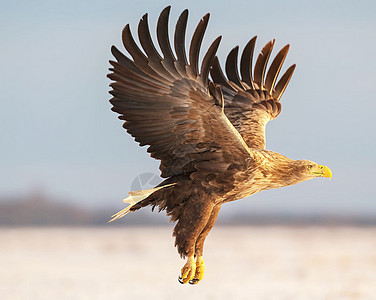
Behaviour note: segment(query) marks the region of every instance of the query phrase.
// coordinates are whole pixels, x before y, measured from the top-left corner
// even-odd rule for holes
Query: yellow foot
[[[194,260],[194,256],[190,256],[190,258],[189,256],[186,264],[185,264],[181,270],[181,274],[179,277],[179,282],[183,284],[185,284],[193,279],[195,275],[196,269],[196,265]]]
[[[196,263],[193,256],[189,257],[188,256],[188,260],[181,270],[181,274],[179,277],[179,282],[185,285],[188,281],[190,284],[196,284],[203,279],[204,276],[205,266],[202,256],[197,257]]]
[[[196,284],[203,279],[205,270],[205,265],[202,256],[198,256],[196,260],[196,270],[195,275],[193,279],[188,282],[191,284]]]

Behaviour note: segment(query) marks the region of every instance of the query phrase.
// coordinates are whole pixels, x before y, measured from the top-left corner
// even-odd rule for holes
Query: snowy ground
[[[170,227],[102,228],[0,229],[0,299],[190,299],[246,299],[307,300],[356,299],[367,300],[376,299],[376,228],[360,228],[342,227],[336,228],[314,227],[300,228],[278,227],[227,227],[215,226],[207,240],[205,260],[207,268],[204,279],[198,286],[182,285],[177,282],[178,272],[184,263],[179,257],[174,247]]]

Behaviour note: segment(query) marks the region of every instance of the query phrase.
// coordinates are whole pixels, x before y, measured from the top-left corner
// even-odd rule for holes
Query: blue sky
[[[203,45],[204,50],[219,34],[223,36],[218,54],[222,63],[230,50],[237,44],[242,48],[251,37],[258,34],[257,51],[270,39],[276,38],[276,49],[289,43],[291,47],[283,69],[296,62],[297,67],[287,90],[282,98],[282,113],[277,119],[269,123],[267,129],[267,148],[281,153],[293,159],[309,159],[329,166],[333,172],[333,180],[318,179],[283,189],[265,192],[223,207],[226,214],[250,209],[262,212],[352,214],[376,216],[376,202],[374,191],[376,160],[375,118],[376,102],[376,62],[375,58],[376,38],[376,3],[372,1],[280,1],[150,1],[3,1],[0,5],[0,102],[0,197],[23,195],[40,190],[53,197],[92,207],[119,207],[135,179],[142,173],[158,174],[158,162],[151,159],[121,127],[121,123],[110,109],[107,77],[111,44],[121,48],[121,29],[129,22],[134,32],[141,16],[148,11],[151,30],[155,31],[155,23],[160,12],[167,5],[172,4],[170,24],[172,29],[181,10],[188,8],[190,12],[187,36],[189,39],[200,17],[210,11],[211,17]]]

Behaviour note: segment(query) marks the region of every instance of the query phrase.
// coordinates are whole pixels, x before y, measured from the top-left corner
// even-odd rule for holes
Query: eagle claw
[[[195,278],[195,279],[190,280],[189,283],[189,284],[193,285],[197,284],[200,280]]]
[[[204,275],[205,267],[204,260],[203,262],[202,256],[198,256],[196,262],[194,261],[194,257],[192,256],[190,257],[189,257],[187,262],[183,267],[181,271],[181,275],[178,277],[178,281],[182,284],[184,284],[188,283],[194,285],[201,281]]]
[[[196,271],[196,264],[194,258],[194,256],[189,256],[188,259],[187,263],[185,264],[181,270],[181,274],[179,277],[179,282],[183,284],[185,284],[194,279]]]

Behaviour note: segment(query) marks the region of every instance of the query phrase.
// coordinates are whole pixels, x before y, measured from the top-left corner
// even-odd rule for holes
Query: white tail
[[[127,207],[122,210],[111,216],[113,218],[107,222],[111,222],[118,219],[123,217],[129,213],[131,208],[132,207],[136,204],[145,199],[150,195],[156,191],[169,186],[175,185],[175,183],[171,183],[173,184],[169,184],[162,186],[150,189],[143,190],[137,191],[133,191],[129,192],[130,197],[129,195],[127,198],[123,199],[123,202],[129,204]]]

